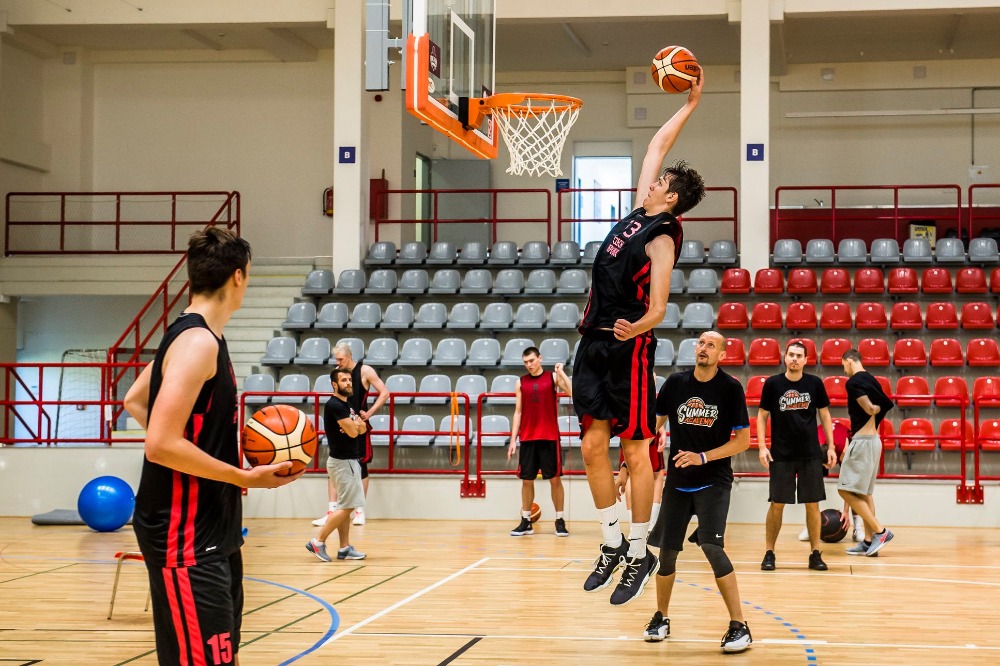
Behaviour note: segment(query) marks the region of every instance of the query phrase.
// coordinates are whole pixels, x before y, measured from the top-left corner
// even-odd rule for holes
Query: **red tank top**
[[[558,441],[559,435],[557,416],[557,388],[551,371],[545,371],[536,378],[527,373],[520,378],[521,402],[522,407],[519,434],[520,441]]]

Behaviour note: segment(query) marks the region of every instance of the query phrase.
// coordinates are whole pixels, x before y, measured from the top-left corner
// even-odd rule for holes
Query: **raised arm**
[[[637,201],[641,202],[652,183],[657,179],[665,157],[676,141],[683,127],[692,113],[699,103],[704,83],[704,69],[697,80],[693,83],[685,104],[658,130],[649,143],[646,154],[643,160],[637,187]]]
[[[384,404],[389,399],[390,393],[384,383],[373,368],[364,364],[362,367],[362,379],[367,380],[370,388],[375,390],[378,394],[377,398],[371,407],[367,410],[362,410],[360,414],[361,418],[366,421],[370,419]]]
[[[556,363],[554,367],[554,379],[558,387],[568,396],[572,397],[572,382],[564,370],[564,364],[560,363]]]

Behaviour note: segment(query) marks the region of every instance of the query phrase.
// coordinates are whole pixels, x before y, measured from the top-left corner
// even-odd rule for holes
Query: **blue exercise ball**
[[[78,500],[78,511],[85,524],[98,532],[109,532],[119,529],[130,520],[135,506],[135,495],[129,484],[120,478],[112,476],[102,476],[89,481],[81,491]]]

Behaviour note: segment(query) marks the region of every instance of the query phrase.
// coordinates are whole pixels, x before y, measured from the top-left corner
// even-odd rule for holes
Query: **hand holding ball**
[[[701,72],[701,68],[693,54],[686,48],[679,46],[670,46],[658,52],[654,57],[651,68],[653,80],[660,88],[669,93],[679,93],[688,91]]]
[[[278,471],[278,476],[293,476],[306,469],[316,454],[318,446],[318,438],[309,417],[300,410],[290,405],[270,405],[256,412],[243,428],[243,453],[252,466],[274,464],[291,461],[293,466],[283,473]]]

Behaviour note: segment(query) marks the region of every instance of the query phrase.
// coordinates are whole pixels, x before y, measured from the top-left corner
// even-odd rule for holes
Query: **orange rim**
[[[500,93],[480,100],[480,104],[484,113],[506,113],[511,111],[523,113],[529,111],[529,103],[535,101],[546,103],[556,103],[551,106],[551,110],[560,113],[582,108],[582,100],[569,96],[541,93]],[[536,107],[535,111],[542,110]]]

